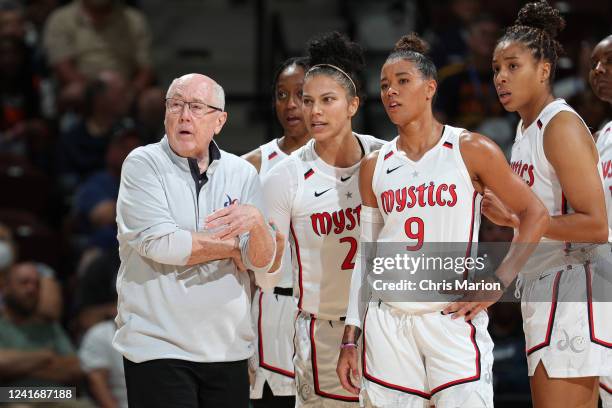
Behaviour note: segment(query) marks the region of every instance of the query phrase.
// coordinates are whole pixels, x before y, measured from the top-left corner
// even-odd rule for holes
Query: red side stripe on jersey
[[[438,392],[455,385],[462,384],[479,380],[481,375],[481,356],[479,348],[476,339],[476,328],[470,320],[466,322],[471,328],[470,339],[474,347],[475,353],[475,366],[476,371],[475,375],[445,383],[431,390],[431,396],[435,395]]]
[[[365,313],[363,321],[363,334],[362,339],[363,343],[362,358],[362,366],[363,376],[370,381],[375,383],[386,388],[418,396],[425,399],[429,399],[431,395],[427,392],[406,387],[395,384],[390,383],[375,377],[367,372],[366,357],[366,323],[367,315],[369,308],[368,308]]]
[[[470,232],[468,238],[468,243],[466,253],[466,257],[470,258],[473,242],[474,229],[475,219],[475,214],[476,210],[475,206],[478,193],[476,190],[473,194],[472,207],[472,213],[470,225]],[[468,277],[468,271],[466,270],[463,274],[463,278],[465,281]]]
[[[264,358],[263,334],[262,325],[263,314],[262,299],[264,293],[260,291],[259,303],[258,324],[258,345],[259,363],[260,367],[278,374],[286,376],[291,378],[295,378],[294,372],[275,367],[269,364],[265,363]]]
[[[536,122],[539,129],[542,129],[543,125],[543,124],[539,118],[537,121],[538,122]]]
[[[527,350],[527,357],[534,352],[548,346],[550,342],[552,330],[554,323],[557,305],[557,300],[559,288],[559,284],[563,271],[560,271],[556,274],[553,285],[553,290],[551,302],[551,306],[547,328],[547,329],[544,341],[534,346]]]
[[[479,193],[476,191],[473,192],[472,206],[471,217],[470,226],[470,230],[468,238],[468,244],[466,252],[466,257],[470,257],[471,255],[471,251],[473,242],[474,230],[476,208],[475,206],[477,197]]]
[[[278,156],[278,152],[274,151],[273,152],[269,154],[268,159],[268,160],[272,160],[274,158]]]
[[[453,149],[453,144],[449,142],[444,142],[443,145],[445,147],[450,148],[448,149]]]
[[[585,265],[586,287],[587,287],[588,317],[589,328],[590,338],[592,342],[600,345],[607,348],[612,348],[612,343],[603,340],[598,338],[595,333],[593,314],[592,297],[592,279],[590,267],[590,263],[588,261]]]
[[[320,396],[326,398],[351,402],[358,402],[360,398],[356,397],[347,396],[336,394],[328,393],[321,390],[318,379],[318,373],[316,351],[316,346],[314,336],[315,323],[316,319],[311,313],[310,332],[311,358],[313,373],[314,384],[315,394]]]
[[[392,151],[388,152],[386,155],[385,153],[384,160],[386,160],[393,155],[394,151]]]
[[[304,174],[304,179],[307,179],[314,174],[314,170],[312,168],[310,169],[306,172]]]
[[[303,283],[302,281],[303,277],[303,273],[299,245],[295,232],[293,228],[292,224],[290,224],[290,231],[294,241],[295,245],[295,249],[298,266],[298,278],[299,292],[298,309],[302,311],[303,289]]]
[[[607,386],[603,383],[600,382],[599,385],[603,390],[612,395],[612,390],[611,388]]]

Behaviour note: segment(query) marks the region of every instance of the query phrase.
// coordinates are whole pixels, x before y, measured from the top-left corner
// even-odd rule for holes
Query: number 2
[[[338,241],[342,243],[347,242],[351,245],[350,246],[349,250],[341,266],[341,270],[353,270],[355,265],[354,263],[354,259],[357,249],[358,244],[356,239],[352,237],[343,237]]]

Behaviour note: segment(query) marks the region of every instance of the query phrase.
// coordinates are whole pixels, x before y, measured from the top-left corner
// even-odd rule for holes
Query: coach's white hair
[[[214,100],[210,102],[216,107],[221,108],[224,112],[225,104],[225,93],[223,88],[215,81],[211,78],[201,74],[187,74],[180,77],[174,79],[168,88],[166,95],[166,97],[169,97],[171,92],[179,82],[187,81],[196,77],[204,78],[207,79],[212,87],[211,92],[212,97]]]

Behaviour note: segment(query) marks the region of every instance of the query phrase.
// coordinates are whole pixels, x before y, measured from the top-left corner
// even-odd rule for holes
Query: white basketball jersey
[[[612,121],[609,122],[600,130],[598,139],[596,145],[599,152],[602,172],[604,181],[604,192],[606,199],[607,212],[609,227],[612,233]],[[609,241],[612,242],[612,234],[611,236]]]
[[[260,146],[261,156],[261,162],[259,174],[261,180],[271,168],[282,161],[285,157],[289,156],[281,150],[278,145],[278,139],[274,139],[265,144]]]
[[[416,250],[424,243],[465,243],[465,256],[474,256],[481,219],[481,196],[475,189],[461,155],[459,142],[462,134],[466,130],[445,125],[440,141],[416,162],[411,160],[397,150],[398,137],[384,145],[380,150],[374,173],[372,185],[380,211],[384,219],[384,225],[379,235],[378,242],[405,242]],[[440,302],[388,302],[388,304],[410,313],[423,313],[442,310],[445,304]]]
[[[556,99],[544,108],[530,126],[522,130],[522,119],[517,126],[515,142],[512,148],[511,165],[513,170],[527,183],[542,202],[551,216],[563,215],[573,212],[563,193],[558,177],[553,167],[546,157],[544,150],[544,135],[546,127],[556,114],[565,111],[574,113],[584,123],[583,119],[562,99]],[[568,255],[576,245],[570,245],[560,241],[556,241],[546,238],[541,238],[541,243],[528,260],[521,273],[526,275],[535,274],[553,268],[575,263],[574,259]],[[601,177],[601,167],[597,167]]]
[[[290,238],[293,256],[294,293],[298,293],[298,308],[321,319],[338,320],[346,314],[350,284],[360,233],[360,220],[361,200],[359,192],[359,163],[349,168],[337,168],[329,165],[319,158],[314,149],[315,141],[311,140],[304,146],[293,153],[290,157],[297,169],[298,184],[291,212]],[[354,134],[358,139],[365,155],[377,149],[385,142],[368,135]]]
[[[278,139],[274,139],[260,147],[261,157],[259,176],[262,181],[271,168],[281,162],[285,158],[289,156],[281,150],[278,145]],[[277,287],[291,288],[293,283],[292,271],[290,266],[291,264],[291,253],[288,247],[283,255],[282,275]]]

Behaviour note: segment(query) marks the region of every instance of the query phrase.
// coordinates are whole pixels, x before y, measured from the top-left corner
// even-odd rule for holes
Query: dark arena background
[[[40,277],[37,311],[41,319],[58,324],[63,350],[80,358],[56,369],[65,372],[60,383],[76,388],[78,399],[61,406],[105,406],[95,394],[87,368],[97,353],[114,353],[109,344],[98,344],[99,349],[82,350],[82,339],[89,329],[116,316],[115,280],[119,263],[116,237],[115,208],[121,164],[133,147],[156,142],[164,135],[164,94],[173,79],[191,71],[213,77],[225,90],[228,122],[215,140],[222,149],[241,155],[282,134],[273,111],[272,82],[276,68],[288,57],[303,55],[308,38],[323,32],[338,30],[363,46],[366,58],[364,80],[366,95],[352,129],[387,140],[397,135],[380,101],[379,80],[381,67],[399,36],[415,31],[431,44],[430,55],[438,68],[438,89],[433,110],[441,121],[477,131],[491,137],[509,157],[519,116],[505,111],[499,102],[492,82],[491,55],[503,28],[511,24],[525,1],[441,0],[131,0],[88,0],[92,3],[134,8],[129,21],[114,18],[113,12],[85,17],[79,10],[81,0],[0,0],[0,290],[0,306],[4,305],[4,275],[12,268],[35,269]],[[603,0],[574,0],[549,3],[560,10],[568,25],[558,38],[566,51],[558,63],[554,89],[555,96],[565,98],[594,132],[612,119],[612,108],[594,95],[588,83],[591,49],[603,38],[612,33],[612,2]],[[491,306],[489,331],[495,343],[493,377],[496,407],[531,407],[520,305],[510,301]],[[83,19],[89,19],[105,31],[105,38],[114,44],[95,44],[85,37],[67,41],[66,31],[80,32]],[[511,241],[513,231],[496,226],[484,219],[480,241]],[[4,323],[0,320],[0,385],[13,383],[2,357],[8,352]],[[113,392],[122,392],[113,381],[106,383]],[[71,6],[73,15],[57,14]],[[82,63],[65,63],[80,56]]]

